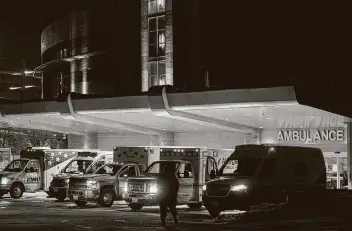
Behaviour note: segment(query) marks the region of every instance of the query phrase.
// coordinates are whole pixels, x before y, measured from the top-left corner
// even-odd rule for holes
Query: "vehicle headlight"
[[[87,182],[87,186],[91,188],[98,188],[98,182],[96,181],[90,180],[88,181]]]
[[[128,191],[128,185],[129,184],[125,183],[124,188],[124,192],[127,193]]]
[[[243,191],[247,189],[247,186],[242,184],[240,185],[238,185],[232,186],[231,191]]]
[[[1,185],[6,185],[8,182],[9,181],[8,178],[4,177],[2,177],[1,180]]]
[[[149,193],[157,193],[157,187],[158,186],[155,185],[151,186],[149,191],[151,192]]]
[[[206,185],[203,185],[203,191],[206,191],[207,187]]]

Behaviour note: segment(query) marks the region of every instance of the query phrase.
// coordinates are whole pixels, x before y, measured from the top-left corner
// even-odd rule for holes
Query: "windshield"
[[[68,164],[66,168],[65,168],[63,172],[66,173],[77,174],[81,173],[85,173],[85,172],[89,166],[90,166],[93,161],[91,160],[74,160],[69,164]]]
[[[180,163],[181,162],[169,161],[157,161],[159,162],[155,162],[150,165],[145,172],[145,174],[154,175],[159,175],[163,173],[164,173],[165,166],[167,166],[175,170],[173,171],[176,172],[176,169],[179,167]]]
[[[94,173],[94,172],[105,164],[105,162],[103,159],[102,161],[98,161],[94,163],[87,169],[86,173]]]
[[[27,164],[29,160],[25,160],[21,159],[22,160],[14,160],[8,164],[6,168],[2,171],[16,172],[20,172],[24,169]]]
[[[228,158],[227,160],[221,168],[220,171],[220,175],[224,176],[228,175],[232,175],[247,176],[249,177],[254,175],[259,167],[260,163],[262,162],[262,158],[252,157],[240,157],[238,158]]]
[[[109,165],[105,165],[98,169],[95,173],[96,174],[110,174],[108,175],[112,176],[116,175],[119,170],[121,169],[122,165],[115,165],[117,164],[113,165],[111,164]]]

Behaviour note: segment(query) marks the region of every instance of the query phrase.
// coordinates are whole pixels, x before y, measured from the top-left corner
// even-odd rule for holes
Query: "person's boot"
[[[175,216],[174,219],[174,224],[178,224],[179,222],[178,216]]]

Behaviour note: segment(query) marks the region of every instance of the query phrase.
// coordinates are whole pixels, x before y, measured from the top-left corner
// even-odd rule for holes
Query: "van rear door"
[[[207,182],[212,179],[211,175],[213,171],[214,172],[217,173],[218,171],[217,163],[216,162],[215,158],[211,156],[207,156],[206,161],[206,165],[205,178],[205,182]]]

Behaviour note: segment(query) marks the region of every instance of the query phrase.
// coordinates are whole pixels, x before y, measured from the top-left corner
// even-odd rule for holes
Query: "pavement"
[[[42,192],[32,194],[27,193],[20,199],[15,200],[6,195],[0,200],[0,230],[50,230],[54,231],[59,230],[138,230],[142,231],[157,230],[191,230],[200,229],[204,231],[211,230],[223,231],[236,230],[310,230],[352,230],[350,226],[337,219],[329,219],[325,218],[315,219],[276,221],[258,223],[254,222],[242,224],[235,223],[229,224],[214,224],[211,219],[208,213],[204,208],[200,210],[192,210],[185,206],[178,206],[180,222],[177,226],[172,224],[172,220],[170,214],[167,221],[170,225],[166,228],[160,226],[159,207],[145,207],[140,211],[136,212],[132,211],[124,202],[119,201],[114,203],[113,207],[105,208],[98,207],[96,204],[89,204],[83,207],[79,207],[69,201],[59,202],[52,198],[47,198],[46,194]],[[231,218],[231,215],[239,213],[239,211],[228,211],[226,216]]]

